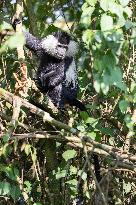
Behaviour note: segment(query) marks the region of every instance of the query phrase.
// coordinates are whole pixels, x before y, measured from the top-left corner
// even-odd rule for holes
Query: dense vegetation
[[[136,141],[135,137],[136,113],[136,52],[135,48],[136,42],[136,5],[135,1],[123,0],[99,0],[69,1],[61,0],[54,1],[18,0],[0,0],[0,39],[1,43],[0,52],[0,149],[0,205],[8,204],[47,205],[91,204],[98,205],[136,205]],[[27,29],[36,36],[43,37],[59,28],[66,31],[75,38],[79,45],[79,51],[76,57],[79,79],[79,94],[78,98],[86,105],[89,115],[74,108],[68,107],[65,113],[55,111],[49,107],[49,103],[47,97],[42,95],[35,86],[32,80],[35,74],[37,67],[37,59],[23,46],[24,42],[24,38],[21,32],[22,28],[20,26],[15,34],[12,28],[11,23],[13,16],[22,19],[22,26]],[[102,178],[99,184],[96,178],[94,168],[93,153],[98,154],[101,169],[100,170]],[[43,104],[45,112],[40,110],[28,102],[29,100]]]

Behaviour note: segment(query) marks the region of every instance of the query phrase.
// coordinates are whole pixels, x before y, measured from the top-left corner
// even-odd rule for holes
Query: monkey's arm
[[[62,82],[64,79],[64,75],[61,74],[57,76],[56,77],[52,76],[49,83],[49,87],[52,88],[56,87],[57,86],[61,83],[62,83]]]
[[[41,44],[41,40],[34,36],[28,32],[23,32],[25,37],[25,42],[26,40],[25,45],[26,47],[32,51],[38,56],[41,56],[42,52],[43,52]]]
[[[26,44],[25,44],[27,48],[33,51],[37,56],[41,57],[42,54],[47,53],[49,55],[58,59],[63,60],[65,57],[67,49],[67,48],[66,44],[63,48],[63,44],[58,43],[57,39],[55,39],[53,35],[49,35],[46,37],[42,39],[39,39],[28,32],[23,32],[25,36]]]
[[[24,31],[22,31],[24,34],[26,42],[26,47],[34,52],[37,56],[42,57],[40,56],[44,53],[46,53],[56,58],[61,60],[65,58],[67,49],[68,49],[68,45],[64,45],[60,43],[59,42],[57,38],[53,35],[49,35],[42,39],[39,39],[28,32]],[[12,24],[13,27],[16,32],[16,25],[21,23],[20,19],[15,19]]]
[[[58,74],[60,75],[56,75],[56,72],[55,71],[51,71],[47,73],[43,72],[41,72],[36,78],[36,80],[35,78],[36,84],[40,85],[37,87],[42,88],[42,90],[46,91],[46,89],[49,90],[47,89],[51,89],[57,86],[61,83],[62,83],[62,82],[64,78],[64,73],[62,72]]]
[[[30,32],[24,31],[22,29],[23,34],[24,32],[25,41],[26,41],[25,43],[26,47],[32,51],[38,56],[42,54],[42,47],[41,40],[29,33]],[[16,26],[21,23],[21,20],[19,19],[14,19],[13,23],[12,24],[14,30],[16,31]]]

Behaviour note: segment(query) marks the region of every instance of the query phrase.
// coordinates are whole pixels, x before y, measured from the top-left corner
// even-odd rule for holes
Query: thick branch
[[[18,74],[14,73],[14,76],[16,80],[15,89],[15,93],[19,93],[22,96],[26,97],[27,95],[28,89],[31,83],[32,82],[28,79],[27,74],[27,68],[26,64],[24,60],[25,60],[25,56],[24,52],[23,45],[18,45],[17,48],[18,59],[20,63],[20,68],[21,80],[20,77]],[[16,5],[16,12],[14,16],[13,17],[12,21],[14,22],[15,19],[19,19],[22,20],[22,16],[23,10],[23,0],[17,0]],[[22,32],[22,22],[21,20],[21,23],[17,24],[16,27],[16,32],[19,34],[23,33]]]
[[[63,140],[67,140],[66,139],[70,142],[77,145],[78,144],[81,148],[83,147],[83,143],[86,143],[87,146],[91,148],[90,149],[94,148],[94,151],[96,148],[97,152],[95,153],[98,153],[98,150],[103,150],[101,151],[105,152],[105,156],[111,156],[113,160],[113,164],[114,164],[117,166],[121,164],[126,167],[127,165],[127,169],[129,167],[130,169],[135,171],[136,167],[130,162],[128,161],[132,161],[135,162],[136,160],[136,156],[133,155],[133,156],[129,153],[123,153],[122,150],[119,149],[108,145],[99,143],[91,139],[90,137],[84,136],[75,129],[70,127],[67,125],[61,122],[56,120],[50,116],[50,114],[38,108],[27,101],[19,97],[18,97],[21,102],[21,106],[23,106],[29,109],[30,111],[31,112],[43,118],[43,121],[49,122],[50,124],[55,126],[59,128],[69,132],[72,134],[77,135],[73,138],[74,137],[71,138],[59,136],[54,136],[55,138],[59,137],[59,139],[62,138]],[[12,104],[14,99],[15,95],[12,94],[1,88],[0,89],[0,97],[4,99]],[[27,133],[26,135],[25,133],[25,137],[28,137]],[[45,139],[45,136],[42,136],[42,138],[44,137]],[[41,135],[39,136],[36,137],[41,137]]]
[[[31,112],[43,118],[43,121],[49,122],[51,124],[55,126],[70,132],[74,134],[78,133],[77,132],[77,130],[73,128],[72,128],[65,124],[61,122],[56,120],[50,116],[50,114],[38,108],[27,101],[19,97],[18,97],[21,101],[21,106],[23,106],[29,109],[30,111]],[[14,95],[7,91],[1,88],[0,89],[0,97],[4,99],[10,103],[12,104],[13,103],[13,99],[15,95]]]
[[[50,134],[44,131],[40,131],[42,132],[36,132],[20,134],[15,134],[14,133],[13,138],[21,139],[30,138],[43,139],[47,139],[56,140],[61,142],[64,141],[69,144],[69,145],[73,147],[82,149],[83,148],[83,144],[81,139],[76,136],[69,136],[58,134]],[[111,165],[119,167],[126,168],[131,170],[135,170],[136,168],[132,163],[130,163],[127,161],[125,160],[129,160],[135,162],[136,162],[136,156],[134,156],[126,154],[121,154],[118,161],[117,161],[107,152],[99,148],[93,148],[92,144],[88,143],[86,143],[87,148],[88,146],[88,151],[92,152],[92,151],[96,154],[106,157],[111,157],[112,160]]]
[[[18,18],[16,19],[22,19],[23,5],[23,4],[22,0],[18,0],[16,6],[16,12],[13,18],[14,19]],[[23,51],[23,46],[22,45],[17,47],[18,59],[25,59],[24,50]],[[22,23],[21,23],[17,25],[16,26],[16,32],[18,33],[22,33]]]

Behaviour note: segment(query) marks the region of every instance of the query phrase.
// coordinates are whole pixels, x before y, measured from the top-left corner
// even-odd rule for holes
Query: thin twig
[[[13,101],[13,113],[11,121],[9,125],[9,127],[7,133],[9,134],[10,138],[13,132],[16,127],[18,120],[20,112],[21,102],[20,98],[19,98],[16,96],[14,96]]]
[[[76,136],[74,140],[76,141],[69,141],[74,144],[75,143],[79,144],[82,149],[83,147],[82,143],[84,143],[85,142],[90,149],[93,147],[95,148],[93,149],[101,150],[106,153],[108,157],[109,155],[112,159],[113,166],[114,164],[115,166],[117,159],[118,161],[118,166],[121,166],[128,169],[136,171],[136,167],[134,165],[131,161],[135,162],[136,160],[136,156],[129,153],[124,153],[121,149],[110,146],[105,144],[99,143],[87,136],[82,136],[82,133],[81,133],[77,130],[61,122],[56,120],[50,116],[50,114],[38,108],[27,101],[19,97],[17,98],[21,101],[21,105],[29,109],[30,111],[30,112],[34,113],[39,116],[43,118],[43,121],[49,122],[50,124],[55,126],[59,128],[59,129],[63,129],[68,132]],[[4,99],[12,104],[15,95],[12,94],[1,88],[0,89],[0,97]],[[39,137],[42,137],[40,136],[36,135]],[[55,134],[55,138],[57,138],[56,136]],[[33,135],[32,133],[31,138]],[[61,138],[63,139],[62,135]],[[42,138],[44,137],[45,138],[43,135]],[[24,136],[27,137],[29,136]]]

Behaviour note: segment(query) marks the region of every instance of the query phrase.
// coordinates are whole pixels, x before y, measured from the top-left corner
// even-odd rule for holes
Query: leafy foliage
[[[23,26],[38,36],[45,36],[56,30],[56,25],[62,29],[66,30],[79,42],[79,52],[77,56],[77,63],[78,67],[80,88],[79,97],[86,105],[89,114],[68,109],[69,121],[63,116],[54,116],[60,120],[70,124],[78,130],[82,136],[86,136],[97,143],[101,143],[112,146],[110,153],[104,151],[97,147],[95,152],[100,155],[100,162],[104,179],[112,173],[112,178],[109,177],[109,186],[106,191],[107,182],[103,182],[104,187],[100,184],[102,190],[109,194],[107,200],[111,205],[118,204],[122,205],[135,204],[136,199],[135,188],[136,190],[135,175],[135,155],[136,95],[136,64],[135,66],[136,56],[135,46],[136,44],[136,25],[135,21],[136,9],[135,2],[127,0],[104,0],[64,1],[50,1],[37,0],[30,1],[26,0],[23,13]],[[91,167],[89,165],[85,150],[84,144],[80,144],[76,141],[62,141],[66,136],[74,139],[74,136],[67,133],[63,130],[58,130],[62,137],[61,142],[58,142],[58,133],[55,128],[47,123],[43,123],[41,119],[35,115],[30,113],[27,109],[21,107],[19,119],[15,126],[11,125],[14,132],[11,134],[16,138],[16,134],[30,134],[31,138],[37,131],[39,135],[44,132],[45,135],[49,134],[56,135],[56,140],[48,139],[31,139],[15,140],[10,135],[12,112],[12,105],[0,98],[0,133],[1,137],[0,148],[0,204],[27,204],[31,205],[62,204],[74,204],[78,203],[89,204],[93,203],[99,205],[101,200],[96,201],[97,191],[97,184],[95,187],[95,180],[92,174],[92,169],[94,172],[92,153],[95,151],[93,146],[89,148],[88,154]],[[11,18],[15,12],[16,1],[0,1],[0,38],[1,42],[0,53],[0,86],[10,92],[14,92],[16,82],[15,73],[20,75],[20,63],[17,57],[17,47],[25,44],[23,34],[14,33],[5,35],[2,31],[9,31],[13,32],[11,25]],[[25,47],[25,60],[27,67],[29,77],[33,78],[37,65],[35,60]],[[131,163],[127,157],[128,166],[119,168],[120,158],[113,160],[113,152],[120,148],[121,152],[128,153],[129,157],[133,157]],[[29,88],[27,100],[31,99],[38,100],[42,96],[31,88]],[[47,106],[47,100],[45,95],[43,105]],[[129,169],[129,161],[134,169]],[[72,30],[68,29],[72,26]]]

